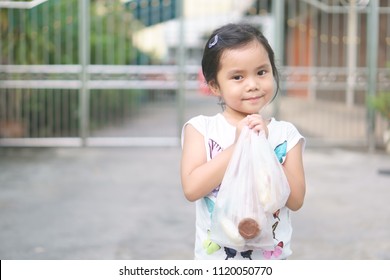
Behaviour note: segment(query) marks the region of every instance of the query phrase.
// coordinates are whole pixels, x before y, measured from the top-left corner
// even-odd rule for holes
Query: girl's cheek
[[[270,82],[266,82],[264,85],[264,89],[268,92],[272,92],[273,94],[274,90],[274,87],[275,89],[274,82],[272,81],[268,81]]]

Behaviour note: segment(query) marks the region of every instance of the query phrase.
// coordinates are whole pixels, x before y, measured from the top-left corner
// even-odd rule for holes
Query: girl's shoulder
[[[268,140],[274,145],[272,146],[277,146],[282,143],[286,142],[287,146],[287,151],[294,147],[302,138],[305,146],[305,139],[296,126],[292,123],[287,121],[279,120],[272,118],[268,126],[269,132],[269,136]]]
[[[223,117],[219,112],[218,114],[211,116],[200,115],[193,117],[186,122],[183,127],[183,129],[186,125],[190,124],[196,129],[202,133],[202,134],[211,127],[215,126],[220,123],[224,121]]]
[[[279,120],[274,119],[276,118],[271,118],[270,123],[269,121],[268,128],[274,133],[281,133],[283,134],[288,133],[286,134],[295,133],[293,134],[297,133],[300,134],[299,130],[297,128],[293,123],[287,121]]]
[[[221,113],[211,116],[200,115],[192,118],[184,124],[182,131],[182,142],[184,138],[184,128],[189,124],[193,126],[204,138],[206,143],[210,142],[217,143],[219,147],[225,148],[232,144],[234,140],[235,134],[235,127],[229,124]]]

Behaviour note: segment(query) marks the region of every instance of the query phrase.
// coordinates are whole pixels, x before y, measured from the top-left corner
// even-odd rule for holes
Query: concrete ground
[[[146,259],[192,259],[193,252],[195,212],[193,204],[185,200],[181,188],[179,175],[180,147],[106,148],[0,148],[0,259]],[[301,210],[292,213],[293,231],[292,247],[293,251],[292,259],[390,259],[390,156],[380,152],[373,153],[329,147],[320,149],[307,146],[304,156],[307,184],[307,194],[304,206]]]

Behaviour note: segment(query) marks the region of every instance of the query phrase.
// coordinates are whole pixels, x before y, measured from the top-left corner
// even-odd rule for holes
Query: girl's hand
[[[253,115],[249,115],[243,119],[237,124],[236,129],[236,133],[235,142],[237,141],[241,133],[243,127],[246,126],[258,133],[262,130],[265,132],[266,138],[268,138],[268,130],[266,121],[264,121],[261,115],[257,114],[251,114]]]
[[[266,138],[268,138],[268,132],[267,121],[264,120],[261,115],[257,114],[251,114],[253,115],[248,115],[246,118],[248,127],[253,130],[257,133],[260,133],[260,131],[264,131],[265,133]]]
[[[241,121],[239,121],[236,127],[235,144],[239,138],[239,137],[244,126],[249,126],[249,121],[248,117],[243,118]]]

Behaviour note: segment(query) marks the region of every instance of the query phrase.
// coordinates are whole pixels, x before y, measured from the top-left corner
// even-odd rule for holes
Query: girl
[[[214,31],[207,42],[204,51],[202,62],[202,70],[207,83],[212,93],[220,98],[224,108],[223,112],[211,117],[200,115],[189,120],[183,127],[182,140],[181,180],[185,197],[190,201],[196,201],[196,226],[195,259],[226,259],[230,258],[267,259],[285,259],[291,254],[290,243],[292,230],[289,211],[295,211],[301,208],[305,194],[305,180],[302,155],[305,140],[291,123],[269,119],[263,119],[260,113],[263,108],[275,98],[279,88],[279,77],[275,64],[274,53],[267,40],[260,31],[248,24],[228,24]],[[263,130],[272,146],[284,152],[278,154],[289,183],[291,192],[286,204],[283,208],[274,213],[273,234],[275,247],[273,251],[258,250],[254,251],[238,252],[230,248],[222,247],[210,240],[209,235],[213,206],[217,197],[219,188],[241,131],[245,125],[256,132]]]

